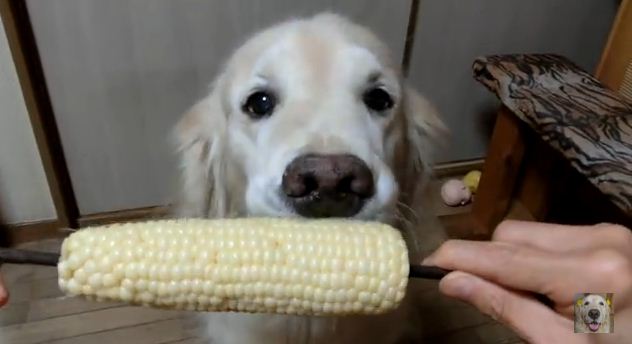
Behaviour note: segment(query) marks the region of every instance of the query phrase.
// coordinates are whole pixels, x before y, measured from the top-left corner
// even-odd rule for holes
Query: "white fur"
[[[610,305],[607,303],[605,295],[595,294],[589,294],[584,296],[581,305],[575,307],[575,332],[580,333],[610,333]],[[590,310],[599,310],[599,317],[593,320],[589,315]],[[595,322],[599,324],[598,331],[593,331],[590,329],[588,323]]]
[[[176,129],[176,138],[182,160],[182,199],[179,205],[179,215],[205,217],[268,216],[297,216],[281,197],[279,191],[284,168],[297,156],[307,153],[349,153],[361,158],[373,172],[377,193],[354,218],[389,222],[411,232],[419,230],[422,226],[414,221],[420,214],[410,214],[410,209],[418,210],[419,206],[414,190],[419,189],[429,165],[433,138],[441,133],[443,126],[432,106],[403,82],[397,61],[392,60],[385,45],[367,30],[337,15],[321,14],[311,18],[290,20],[256,34],[234,53],[213,85],[211,93],[186,113]],[[414,305],[408,296],[401,308],[393,313],[378,317],[359,317],[335,319],[267,315],[213,314],[206,316],[208,332],[213,343],[291,343],[314,342],[347,343],[355,340],[365,343],[392,343],[407,336],[410,329],[416,327],[411,317]],[[278,94],[280,103],[269,118],[254,120],[242,112],[241,107],[247,96],[260,87],[273,88]],[[395,107],[381,116],[370,112],[361,100],[372,75],[380,75],[376,81],[394,97]],[[431,248],[438,244],[439,237],[422,234],[414,236]],[[411,258],[420,248],[411,244]]]

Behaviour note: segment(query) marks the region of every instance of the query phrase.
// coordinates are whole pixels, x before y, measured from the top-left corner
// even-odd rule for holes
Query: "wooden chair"
[[[452,236],[486,239],[490,237],[498,223],[507,216],[511,205],[519,204],[528,219],[563,223],[584,224],[608,221],[630,226],[632,222],[632,43],[632,0],[623,0],[595,77],[562,56],[542,54],[500,55],[482,57],[473,62],[474,77],[497,96],[502,103],[489,146],[478,191],[470,214],[453,229]]]

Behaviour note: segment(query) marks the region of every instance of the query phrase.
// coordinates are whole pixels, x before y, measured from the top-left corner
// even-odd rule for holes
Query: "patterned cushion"
[[[632,105],[617,93],[608,89],[592,76],[562,56],[545,54],[525,54],[523,55],[498,55],[482,57],[475,60],[473,67],[475,79],[492,91],[519,118],[530,126],[542,139],[564,155],[578,171],[584,175],[628,215],[632,215]]]

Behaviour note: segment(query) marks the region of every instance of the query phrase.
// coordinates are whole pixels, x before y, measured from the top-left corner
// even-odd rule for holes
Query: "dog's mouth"
[[[596,332],[600,327],[601,323],[594,321],[593,322],[587,323],[588,328],[593,332]]]

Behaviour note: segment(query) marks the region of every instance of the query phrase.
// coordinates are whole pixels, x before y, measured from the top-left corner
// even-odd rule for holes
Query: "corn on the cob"
[[[231,311],[265,313],[323,315],[380,314],[396,308],[404,296],[409,270],[408,256],[405,244],[399,232],[388,225],[347,220],[317,220],[248,218],[219,220],[199,219],[165,220],[87,228],[74,233],[64,241],[58,270],[60,288],[69,295],[82,295],[90,299],[118,301],[154,307],[203,311]]]

